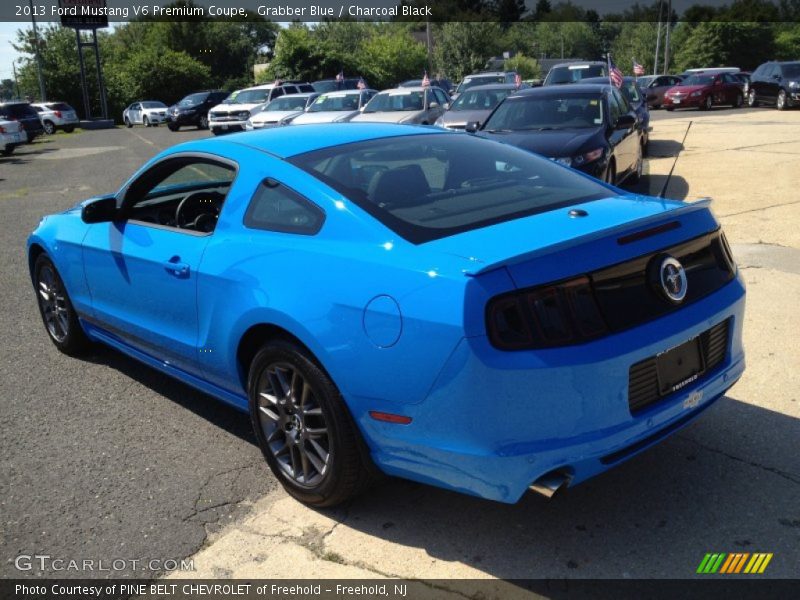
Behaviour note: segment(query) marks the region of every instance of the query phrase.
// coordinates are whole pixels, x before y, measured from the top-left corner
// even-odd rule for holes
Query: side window
[[[236,174],[236,169],[231,165],[200,157],[180,157],[162,161],[143,174],[128,187],[123,203],[124,217],[131,220],[200,233],[210,233],[214,230],[225,199]]]
[[[292,190],[272,179],[265,179],[258,187],[249,205],[244,218],[244,224],[247,228],[278,232],[313,235],[319,231],[324,221],[324,214],[321,209]]]
[[[268,96],[267,101],[277,98],[281,96],[285,93],[283,88],[278,87],[272,89],[270,94]]]
[[[613,93],[608,96],[609,112],[609,121],[611,125],[615,125],[621,114],[620,107],[618,103],[614,94]]]
[[[436,97],[436,101],[443,107],[447,102],[446,96],[442,90],[438,88],[434,88],[434,93]]]

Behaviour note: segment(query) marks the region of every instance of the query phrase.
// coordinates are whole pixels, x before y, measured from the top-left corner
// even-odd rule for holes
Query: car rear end
[[[16,147],[27,142],[27,136],[26,132],[20,123],[16,121],[0,120],[0,152],[5,155],[11,154]]]
[[[15,103],[9,103],[0,105],[0,119],[19,122],[26,132],[27,142],[32,142],[35,138],[44,133],[44,129],[39,117],[39,113],[28,103],[17,102]]]
[[[41,121],[46,125],[46,121],[50,121],[56,129],[72,129],[79,125],[79,119],[74,108],[68,104],[63,102],[56,102],[38,105],[44,109],[40,114]]]
[[[744,369],[742,334],[745,290],[726,241],[706,201],[690,204],[627,195],[584,203],[430,242],[429,251],[473,257],[475,266],[467,270],[463,311],[465,336],[451,354],[423,402],[403,408],[411,423],[405,426],[371,425],[369,436],[389,451],[376,458],[386,472],[428,482],[439,482],[465,492],[505,502],[516,502],[529,487],[548,494],[597,475],[667,437],[703,412],[739,379]]]

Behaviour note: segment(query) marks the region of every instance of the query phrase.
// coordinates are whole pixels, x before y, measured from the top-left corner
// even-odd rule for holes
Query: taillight
[[[62,118],[62,114],[61,111],[57,110],[53,112],[55,113],[56,118]]]
[[[6,132],[4,127],[1,124],[0,126],[0,133],[4,133]]]
[[[487,329],[491,343],[501,350],[514,350],[563,346],[581,343],[605,334],[608,329],[595,299],[590,279],[584,276],[556,283],[503,295],[493,299],[486,306]]]

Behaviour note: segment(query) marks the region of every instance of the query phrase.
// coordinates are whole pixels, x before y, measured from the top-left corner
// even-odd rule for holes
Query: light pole
[[[35,49],[35,53],[37,64],[37,70],[40,93],[40,101],[42,102],[46,101],[46,94],[44,81],[42,71],[42,64],[39,49],[39,40],[38,31],[34,15],[33,0],[29,0],[34,37]]]

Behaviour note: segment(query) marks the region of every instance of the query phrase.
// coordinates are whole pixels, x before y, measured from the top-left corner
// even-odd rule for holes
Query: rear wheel
[[[127,128],[131,128],[132,126],[132,124],[128,117],[125,117],[124,122],[124,123]]]
[[[257,440],[268,465],[289,494],[302,502],[317,507],[332,506],[347,501],[365,489],[371,480],[370,463],[360,439],[360,435],[339,391],[329,377],[305,350],[290,341],[278,339],[265,344],[252,360],[248,381],[251,418]]]
[[[16,147],[15,145],[7,145],[3,147],[2,152],[1,152],[3,156],[7,156],[11,155]]]
[[[756,98],[756,94],[754,89],[750,89],[748,95],[748,106],[752,108],[752,107],[756,107],[758,106],[758,102]]]
[[[207,129],[208,129],[208,119],[206,115],[204,115],[200,117],[198,124],[198,128],[202,130]]]
[[[34,284],[41,316],[46,329],[51,340],[58,349],[68,355],[79,354],[91,344],[82,329],[75,310],[70,300],[62,280],[52,261],[44,254],[40,254],[34,265]]]
[[[174,132],[179,130],[180,129],[179,125],[171,123],[170,124],[169,122],[168,127],[169,130]]]
[[[75,130],[75,126],[73,125],[66,125],[68,126],[64,126],[63,131],[66,133],[71,133]]]
[[[48,135],[53,135],[56,131],[56,127],[54,123],[50,121],[45,121],[43,122],[43,126],[44,132]]]
[[[701,110],[706,110],[706,111],[710,110],[713,106],[713,100],[711,96],[712,95],[708,95],[703,102],[702,107],[701,105]]]
[[[776,108],[779,110],[784,110],[787,106],[787,99],[785,90],[780,90],[776,100]]]
[[[644,141],[641,145],[640,143],[638,154],[633,173],[629,176],[628,181],[629,183],[634,184],[638,183],[641,179],[643,172]]]
[[[616,177],[616,169],[614,160],[612,159],[609,163],[605,173],[604,180],[607,183],[611,185],[615,185]]]
[[[744,99],[742,94],[737,94],[734,100],[733,105],[734,108],[739,108],[743,105]]]

